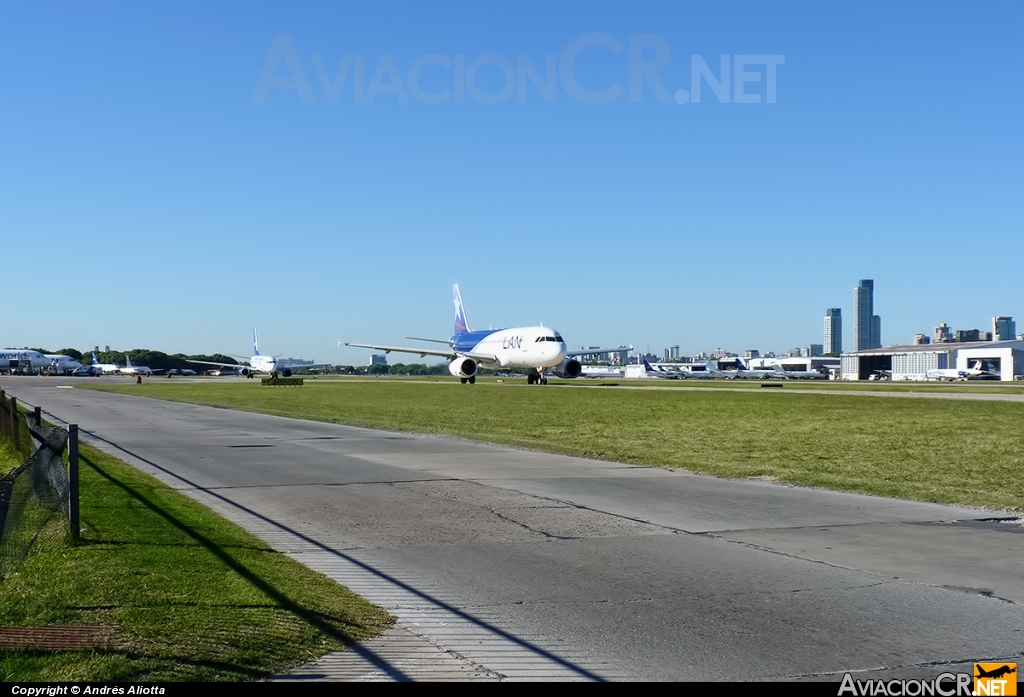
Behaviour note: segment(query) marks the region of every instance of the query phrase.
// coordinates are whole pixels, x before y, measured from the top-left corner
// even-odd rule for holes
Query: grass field
[[[816,394],[790,388],[746,391],[719,389],[588,389],[583,382],[530,388],[515,381],[464,386],[450,380],[377,380],[308,380],[302,389],[265,388],[253,382],[150,383],[95,388],[166,399],[385,429],[456,436],[474,440],[624,462],[673,467],[725,477],[770,477],[788,483],[919,500],[1018,510],[1024,508],[1024,431],[1021,427],[1024,403],[855,396],[839,392]]]
[[[0,650],[0,678],[4,681],[50,681],[173,680],[196,681],[259,679],[342,647],[346,643],[377,634],[392,621],[387,614],[333,582],[268,547],[258,539],[158,481],[97,450],[81,446],[82,541],[72,545],[65,531],[40,535],[19,570],[0,581],[0,627],[82,626],[95,628],[99,640],[78,650],[44,651]]]

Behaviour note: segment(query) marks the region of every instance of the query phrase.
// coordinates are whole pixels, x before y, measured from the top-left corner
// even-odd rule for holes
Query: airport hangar
[[[1001,381],[1013,381],[1016,376],[1024,376],[1024,341],[1018,340],[990,341],[924,344],[870,349],[841,355],[841,380],[867,380],[872,374],[891,373],[891,380],[924,381],[928,370],[954,368],[958,370],[968,370],[979,359],[985,369],[998,374]]]

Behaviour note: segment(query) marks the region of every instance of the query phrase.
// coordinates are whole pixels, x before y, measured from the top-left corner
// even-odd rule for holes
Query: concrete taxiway
[[[294,679],[839,680],[847,670],[866,677],[932,677],[970,661],[1019,657],[1024,643],[1024,531],[1019,521],[983,511],[783,486],[763,481],[728,481],[678,472],[515,450],[448,439],[398,434],[83,390],[61,389],[68,381],[0,379],[0,387],[58,419],[76,423],[97,445],[166,481],[248,528],[273,545],[383,606],[400,619],[393,631],[355,652],[334,655],[298,670]]]

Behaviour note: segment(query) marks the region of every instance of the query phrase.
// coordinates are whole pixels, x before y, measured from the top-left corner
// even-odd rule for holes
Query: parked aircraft
[[[51,372],[59,374],[71,374],[83,365],[78,361],[69,356],[60,354],[45,354],[46,359],[48,359]]]
[[[681,371],[686,374],[683,376],[690,379],[704,379],[727,378],[736,377],[735,371],[724,371],[716,369],[705,363],[692,363],[687,370]]]
[[[239,374],[249,379],[253,378],[255,374],[264,373],[273,378],[282,377],[291,377],[293,371],[287,366],[282,366],[278,361],[277,357],[263,355],[259,353],[257,331],[254,327],[254,354],[248,358],[248,364],[231,364],[211,361],[189,360],[188,362],[199,364],[211,365],[238,371]],[[303,368],[319,367],[324,364],[315,365],[302,365]]]
[[[100,364],[94,352],[92,354],[92,366],[100,370],[104,374],[118,374],[120,371],[120,367],[115,364]]]
[[[772,369],[751,369],[747,368],[740,358],[735,359],[737,367],[737,377],[744,379],[765,379],[776,376],[777,372]]]
[[[448,345],[446,350],[437,349],[371,345],[340,341],[339,345],[380,350],[386,353],[397,352],[444,357],[450,361],[449,372],[463,383],[475,383],[478,367],[497,370],[512,370],[521,369],[529,371],[527,377],[528,384],[547,384],[547,371],[560,378],[576,378],[582,374],[582,366],[575,356],[623,350],[621,348],[568,351],[564,341],[556,330],[542,326],[476,331],[469,328],[458,284],[453,284],[453,298],[455,307],[454,334],[447,340],[406,337],[411,339]]]
[[[667,368],[661,365],[652,366],[645,358],[642,363],[646,377],[650,377],[664,379],[685,379],[684,371],[672,368]]]
[[[971,367],[965,370],[951,369],[931,369],[926,371],[926,380],[947,380],[952,381],[956,380],[987,379],[998,378],[997,374],[984,369],[982,361],[978,360],[973,363]]]
[[[776,364],[774,368],[774,377],[785,379],[828,379],[828,375],[824,373],[813,370],[786,370],[781,364]]]
[[[33,373],[49,365],[49,359],[45,357],[42,353],[27,348],[21,349],[9,348],[7,349],[0,349],[0,369],[21,372]]]
[[[147,366],[134,366],[130,363],[130,359],[128,355],[125,355],[126,362],[126,366],[119,370],[120,374],[127,375],[151,375],[153,371]]]

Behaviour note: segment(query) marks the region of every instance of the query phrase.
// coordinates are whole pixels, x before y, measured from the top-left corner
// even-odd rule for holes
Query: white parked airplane
[[[406,337],[416,340],[445,344],[449,347],[445,350],[410,347],[384,346],[339,341],[337,345],[380,350],[386,353],[397,352],[444,357],[450,361],[449,372],[463,383],[475,383],[478,367],[496,370],[528,370],[527,380],[529,384],[547,384],[546,371],[560,378],[576,378],[582,374],[582,366],[575,356],[623,350],[622,347],[568,351],[564,341],[556,330],[542,326],[476,331],[470,330],[464,309],[458,284],[453,284],[453,296],[455,308],[454,334],[447,340]]]
[[[152,369],[147,366],[134,366],[130,363],[130,359],[126,353],[125,357],[126,361],[126,366],[119,369],[120,374],[125,375],[152,375]]]
[[[237,369],[240,375],[250,379],[256,374],[263,373],[273,378],[282,377],[291,377],[292,373],[291,368],[279,364],[277,357],[260,354],[258,347],[258,335],[254,327],[254,354],[248,358],[248,364],[232,364],[210,361],[188,360],[192,363],[210,365],[231,369]],[[303,368],[322,367],[323,363],[315,365],[302,365]]]
[[[682,379],[686,378],[685,371],[678,370],[677,368],[667,368],[661,365],[651,365],[645,358],[642,362],[642,371],[628,371],[629,376],[635,375],[640,372],[642,377],[665,379]]]
[[[972,367],[966,370],[950,369],[931,369],[926,371],[926,380],[947,380],[951,381],[958,380],[985,379],[998,377],[997,374],[984,370],[982,362],[979,360],[973,363]]]
[[[777,376],[777,372],[773,369],[751,369],[746,367],[742,360],[737,358],[735,362],[737,366],[737,377],[744,379],[765,379]]]
[[[69,374],[83,365],[80,362],[67,355],[59,354],[44,354],[49,361],[49,365],[52,372],[59,374]]]
[[[828,379],[828,375],[814,370],[787,370],[780,364],[776,364],[774,368],[774,377],[785,379]]]
[[[716,369],[705,363],[693,363],[681,371],[686,379],[707,379],[730,378],[735,377],[735,371],[724,371]]]
[[[50,360],[45,355],[37,351],[25,348],[24,349],[8,348],[6,349],[0,349],[0,369],[7,370],[9,369],[24,372],[36,372],[50,364]]]
[[[92,366],[100,370],[104,374],[118,374],[120,371],[120,367],[115,364],[100,364],[94,352],[92,354]]]

